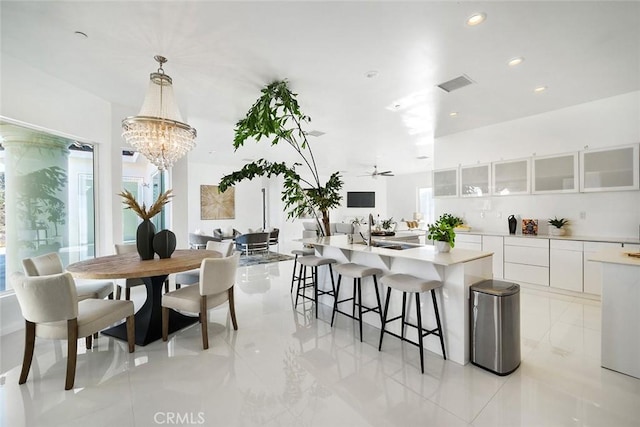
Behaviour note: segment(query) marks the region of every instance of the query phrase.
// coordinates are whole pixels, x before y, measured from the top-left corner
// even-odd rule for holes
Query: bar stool
[[[384,333],[392,335],[404,341],[418,346],[420,351],[420,360],[422,373],[424,373],[423,337],[432,334],[439,337],[441,345],[443,357],[446,361],[446,353],[443,339],[443,335],[435,293],[435,289],[442,287],[442,282],[434,280],[428,280],[422,279],[406,274],[393,274],[382,277],[381,284],[388,286],[387,296],[382,321],[379,346],[379,351],[381,350]],[[437,328],[429,330],[422,327],[422,322],[420,304],[420,293],[430,291],[432,298],[436,320]],[[387,319],[391,290],[392,288],[403,292],[402,315],[391,319]],[[414,293],[417,313],[417,325],[410,324],[405,316],[406,312],[406,301],[407,293]],[[395,334],[385,329],[387,324],[398,319],[402,319],[401,335]],[[418,343],[405,338],[405,326],[408,325],[418,329]]]
[[[383,273],[381,269],[366,266],[353,263],[338,264],[335,269],[338,274],[338,279],[331,322],[331,326],[333,326],[335,316],[338,312],[359,322],[360,339],[361,343],[363,339],[362,328],[362,315],[371,311],[378,313],[382,322],[382,310],[380,296],[377,281],[377,275]],[[377,300],[377,307],[367,307],[362,305],[362,293],[361,289],[362,283],[362,279],[367,277],[372,277]],[[353,278],[353,296],[350,298],[339,300],[339,295],[342,276]],[[353,300],[352,310],[352,314],[338,310],[338,304]],[[358,307],[358,315],[356,318],[355,311],[357,305]]]
[[[296,276],[296,269],[298,257],[301,256],[313,255],[316,251],[312,248],[304,248],[300,249],[292,250],[291,253],[295,255],[293,269],[292,273],[291,286],[290,292],[293,292],[294,284],[298,277],[301,273],[302,269],[302,265],[299,266],[299,271]],[[308,278],[304,278],[305,280]]]
[[[298,261],[302,269],[298,276],[298,282],[295,305],[297,305],[299,296],[315,301],[315,311],[316,319],[318,316],[318,297],[325,294],[333,296],[335,299],[335,287],[333,275],[332,264],[336,263],[336,260],[331,258],[326,258],[313,255],[299,257]],[[331,279],[332,289],[327,291],[318,289],[318,267],[323,265],[328,265]],[[310,297],[305,294],[305,289],[309,287],[314,287],[314,298]],[[307,274],[307,267],[311,267],[311,272],[312,282],[308,284],[306,280]],[[306,278],[303,283],[302,278]]]

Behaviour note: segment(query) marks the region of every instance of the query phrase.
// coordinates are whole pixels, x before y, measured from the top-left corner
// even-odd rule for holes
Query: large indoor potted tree
[[[340,206],[341,200],[340,190],[343,184],[339,172],[333,173],[325,183],[321,182],[316,163],[304,126],[310,122],[310,118],[301,112],[295,93],[291,92],[286,80],[272,82],[261,90],[262,94],[249,110],[244,118],[236,123],[233,145],[237,151],[249,138],[259,142],[263,137],[269,138],[272,146],[284,141],[297,152],[302,162],[289,165],[283,162],[272,162],[262,159],[247,164],[240,170],[223,177],[219,184],[219,191],[223,192],[229,187],[243,180],[258,177],[284,176],[284,185],[282,199],[289,219],[310,215],[315,218],[320,234],[330,235],[330,225],[329,210]],[[304,166],[311,175],[301,175],[295,169],[299,166]]]

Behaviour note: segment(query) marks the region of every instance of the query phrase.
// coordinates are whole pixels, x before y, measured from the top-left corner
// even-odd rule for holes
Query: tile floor
[[[424,375],[420,374],[417,348],[387,336],[382,353],[377,351],[378,330],[365,326],[364,343],[360,343],[353,320],[339,316],[333,329],[329,325],[330,307],[321,306],[319,321],[314,318],[312,302],[293,308],[289,285],[292,261],[278,263],[239,268],[236,296],[239,331],[231,331],[226,307],[210,311],[210,350],[202,351],[199,325],[195,325],[171,336],[168,344],[158,341],[129,354],[124,343],[102,335],[90,351],[80,347],[74,391],[64,392],[65,346],[39,339],[30,376],[25,386],[17,386],[23,347],[22,332],[0,338],[0,426],[123,426],[188,425],[227,426],[479,426],[640,426],[640,381],[599,367],[600,313],[599,302],[523,289],[521,293],[522,336],[522,366],[510,376],[499,377],[471,365],[461,366],[427,352]],[[134,288],[134,299],[139,306],[144,297],[144,289]]]

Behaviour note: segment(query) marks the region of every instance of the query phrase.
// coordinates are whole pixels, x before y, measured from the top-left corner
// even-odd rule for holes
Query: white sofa
[[[349,223],[335,223],[331,222],[330,225],[330,231],[331,235],[353,234],[353,225]],[[303,222],[303,228],[304,226],[303,234],[303,238],[312,238],[317,236],[316,230],[317,230],[317,222]]]

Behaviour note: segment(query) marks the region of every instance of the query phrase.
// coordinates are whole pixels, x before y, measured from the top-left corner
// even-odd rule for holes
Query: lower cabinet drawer
[[[547,267],[549,266],[549,249],[546,248],[515,246],[505,246],[504,251],[504,258],[505,262],[516,263],[538,266]]]
[[[549,268],[537,266],[504,262],[504,276],[505,280],[512,280],[516,282],[522,282],[535,284],[545,286],[549,286]]]
[[[481,243],[473,243],[461,241],[457,241],[457,239],[456,238],[455,244],[455,248],[465,249],[472,250],[481,251],[482,247]]]

